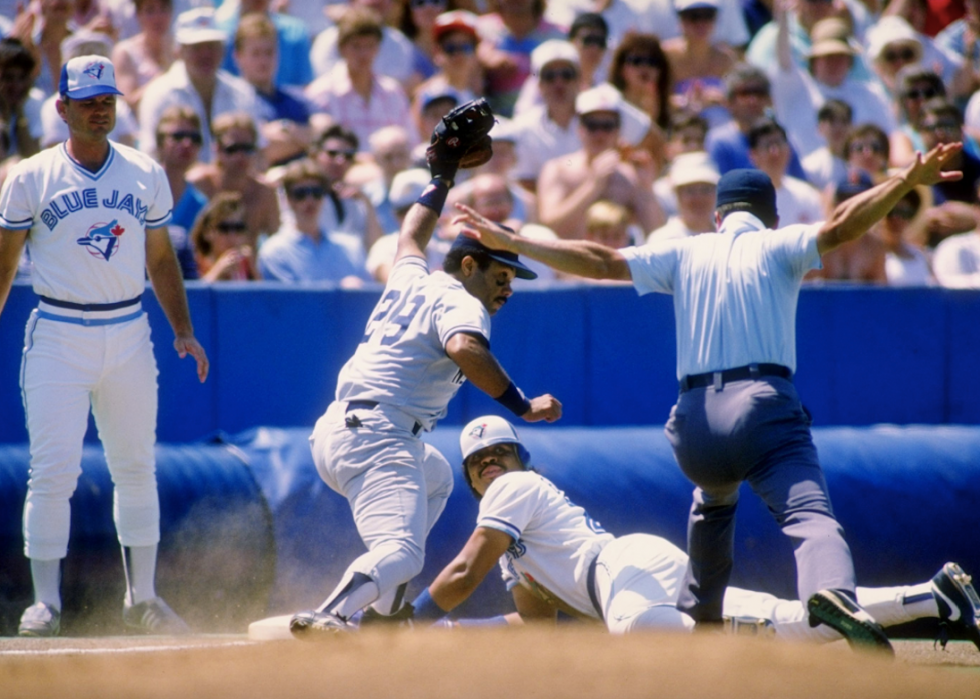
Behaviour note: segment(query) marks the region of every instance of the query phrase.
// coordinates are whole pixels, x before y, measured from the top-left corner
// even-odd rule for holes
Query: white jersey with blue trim
[[[514,541],[499,561],[508,590],[520,583],[545,600],[559,600],[585,616],[599,618],[589,598],[587,579],[589,566],[602,547],[615,538],[590,517],[583,508],[574,504],[549,480],[534,472],[516,471],[501,475],[491,483],[480,503],[477,526],[499,530],[511,536]]]
[[[367,324],[365,333],[355,353],[340,371],[336,393],[337,401],[367,400],[394,406],[412,416],[427,430],[433,429],[437,420],[446,414],[448,404],[466,378],[446,352],[445,345],[456,333],[465,332],[480,336],[490,341],[490,315],[481,302],[467,292],[460,282],[442,271],[429,274],[425,259],[410,256],[402,259],[393,267],[386,287]]]
[[[11,170],[0,193],[0,227],[28,231],[27,246],[34,265],[32,279],[35,293],[55,299],[77,303],[113,303],[138,297],[145,290],[145,248],[146,230],[165,226],[170,220],[173,203],[168,181],[162,167],[149,157],[130,147],[110,142],[109,154],[103,166],[96,172],[86,169],[70,156],[64,143],[45,150],[19,163]]]

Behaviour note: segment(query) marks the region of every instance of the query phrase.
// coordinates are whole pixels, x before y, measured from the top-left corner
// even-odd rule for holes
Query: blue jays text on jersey
[[[67,218],[71,214],[86,209],[96,209],[100,207],[124,211],[137,218],[141,225],[145,224],[149,206],[139,197],[130,193],[124,193],[117,189],[106,190],[100,200],[100,195],[96,187],[92,187],[79,190],[75,189],[64,193],[60,193],[50,200],[40,214],[41,221],[47,226],[48,230],[53,230],[60,220]]]

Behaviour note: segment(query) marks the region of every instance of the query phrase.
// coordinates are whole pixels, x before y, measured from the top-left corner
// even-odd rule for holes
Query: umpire
[[[616,251],[588,241],[534,241],[513,235],[467,209],[460,218],[485,245],[522,254],[565,272],[590,278],[631,280],[639,294],[654,292],[674,294],[680,393],[665,429],[679,465],[696,486],[688,526],[689,563],[677,606],[703,626],[722,622],[722,602],[733,565],[734,521],[740,483],[746,480],[764,501],[795,549],[800,600],[807,600],[812,623],[826,623],[842,633],[851,643],[890,650],[890,643],[880,626],[856,603],[853,562],[840,525],[835,520],[809,427],[810,422],[791,381],[796,366],[795,315],[801,279],[808,270],[820,267],[820,255],[862,235],[916,186],[960,179],[962,173],[941,171],[961,147],[959,143],[935,148],[877,186],[838,205],[827,222],[778,228],[775,190],[768,176],[757,170],[731,170],[718,183],[715,218],[718,232]]]

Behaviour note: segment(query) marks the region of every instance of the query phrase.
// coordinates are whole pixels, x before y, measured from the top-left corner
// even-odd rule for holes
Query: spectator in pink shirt
[[[374,11],[360,7],[350,7],[338,22],[338,50],[344,61],[306,87],[306,94],[316,110],[327,113],[336,122],[354,132],[361,144],[367,144],[372,134],[382,127],[394,125],[401,126],[414,133],[408,100],[401,86],[394,79],[374,73],[373,64],[378,54],[382,37],[382,23]]]

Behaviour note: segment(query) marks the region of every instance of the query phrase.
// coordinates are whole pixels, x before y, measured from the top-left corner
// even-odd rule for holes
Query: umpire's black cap
[[[754,169],[734,169],[725,173],[718,182],[716,198],[716,209],[726,204],[741,203],[750,205],[753,210],[763,213],[775,215],[777,211],[775,188],[769,176],[760,170]]]
[[[464,234],[459,234],[451,246],[450,252],[460,250],[463,254],[482,253],[501,263],[515,268],[517,278],[529,280],[537,279],[538,275],[520,261],[516,253],[488,248],[479,241]]]

